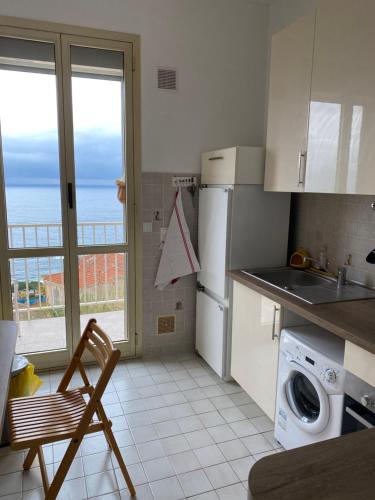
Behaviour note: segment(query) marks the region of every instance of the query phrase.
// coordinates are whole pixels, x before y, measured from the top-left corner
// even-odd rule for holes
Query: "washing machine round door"
[[[321,433],[327,426],[329,419],[329,400],[327,394],[318,379],[311,373],[294,361],[288,363],[290,370],[289,374],[282,387],[281,396],[283,400],[284,407],[288,409],[288,416],[293,420],[295,424],[306,432],[313,434]]]

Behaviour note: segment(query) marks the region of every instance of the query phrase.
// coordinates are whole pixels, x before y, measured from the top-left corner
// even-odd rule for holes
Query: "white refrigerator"
[[[262,184],[258,184],[202,185],[199,190],[199,211],[198,248],[201,270],[198,274],[196,322],[196,350],[206,361],[218,375],[226,380],[230,380],[231,334],[231,292],[229,279],[226,275],[227,269],[256,268],[286,265],[290,207],[290,194],[264,192]]]

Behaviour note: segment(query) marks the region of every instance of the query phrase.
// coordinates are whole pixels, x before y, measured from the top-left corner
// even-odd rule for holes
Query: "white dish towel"
[[[189,229],[187,225],[183,210],[182,203],[181,190],[178,190],[176,194],[175,203],[162,252],[161,258],[154,286],[161,290],[170,284],[174,284],[179,278],[199,271],[200,267],[191,242]]]

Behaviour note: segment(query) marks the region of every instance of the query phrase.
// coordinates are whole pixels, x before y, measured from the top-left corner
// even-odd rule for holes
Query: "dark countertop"
[[[277,302],[281,305],[293,312],[340,337],[353,343],[374,354],[375,354],[375,299],[311,305],[255,278],[247,275],[238,270],[227,271],[227,275],[236,281],[252,289]]]
[[[349,434],[340,437],[268,456],[261,459],[253,465],[249,475],[249,486],[253,500],[367,500],[375,498],[375,429],[370,429]]]

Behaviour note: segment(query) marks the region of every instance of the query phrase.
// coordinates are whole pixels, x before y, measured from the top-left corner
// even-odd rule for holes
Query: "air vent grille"
[[[160,316],[158,317],[157,328],[157,334],[159,335],[166,334],[175,333],[175,329],[176,317],[175,315],[169,315],[167,316]]]
[[[158,74],[157,72],[158,82],[158,89],[167,90],[177,90],[177,71],[174,69],[162,68],[158,68]]]

